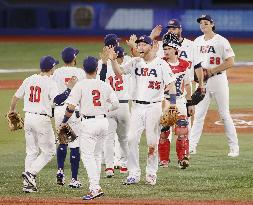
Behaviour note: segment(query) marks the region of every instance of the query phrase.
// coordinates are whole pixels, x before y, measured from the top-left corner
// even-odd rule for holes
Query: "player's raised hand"
[[[150,34],[150,38],[153,39],[158,38],[156,37],[160,36],[161,33],[163,28],[161,25],[156,25],[158,26],[155,26],[152,30]]]
[[[131,48],[136,48],[137,46],[135,42],[137,40],[137,36],[134,34],[132,34],[129,39],[130,40],[126,40],[127,45]]]
[[[115,51],[113,46],[108,46],[110,47],[107,47],[108,56],[110,60],[115,60],[117,57],[117,55]]]
[[[72,89],[78,80],[76,76],[72,76],[68,82],[66,84],[67,88]]]
[[[108,52],[109,47],[104,47],[102,50],[101,54],[100,52],[99,54],[103,64],[106,64],[108,59],[109,59],[109,52],[108,54],[109,50]]]
[[[153,41],[152,51],[155,55],[159,49],[159,45],[157,40],[153,40]]]

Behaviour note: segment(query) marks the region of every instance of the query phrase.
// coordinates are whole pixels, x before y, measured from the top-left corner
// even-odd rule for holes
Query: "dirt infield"
[[[84,201],[81,199],[66,199],[62,200],[56,199],[45,199],[23,198],[16,198],[12,197],[14,198],[0,198],[0,204],[13,205],[13,204],[26,205],[39,205],[44,204],[57,205],[74,204],[72,205],[90,204],[94,204],[99,205],[97,204],[110,205],[131,205],[129,204],[136,205],[153,205],[157,204],[162,205],[212,205],[252,205],[252,202],[248,201],[226,201],[222,200],[208,201],[203,201],[197,200],[199,201],[184,200],[180,201],[170,200],[139,200],[119,199],[121,200],[113,199],[115,200],[101,198],[90,201]]]

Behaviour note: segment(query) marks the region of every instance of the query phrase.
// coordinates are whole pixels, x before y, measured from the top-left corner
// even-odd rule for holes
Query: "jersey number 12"
[[[30,86],[30,94],[29,101],[32,102],[40,102],[40,100],[41,88],[38,86]]]
[[[111,75],[108,79],[110,82],[110,84],[113,90],[115,91],[119,91],[123,90],[123,86],[122,83],[123,85],[123,80],[121,75],[118,75],[114,77],[112,76]]]

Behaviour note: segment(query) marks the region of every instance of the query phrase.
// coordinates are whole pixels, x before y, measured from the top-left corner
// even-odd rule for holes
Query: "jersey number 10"
[[[40,100],[41,88],[38,86],[30,86],[30,94],[29,101],[32,102],[40,102]]]

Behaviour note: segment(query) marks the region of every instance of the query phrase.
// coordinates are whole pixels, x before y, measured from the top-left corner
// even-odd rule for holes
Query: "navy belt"
[[[126,100],[119,100],[119,103],[128,103],[130,101]]]
[[[142,101],[136,100],[132,100],[136,103],[141,104],[151,104],[160,102],[162,101],[152,102]]]
[[[222,72],[217,72],[219,73],[212,74],[212,76],[210,77],[222,74]]]
[[[28,113],[33,114],[46,116],[51,117],[49,115],[41,113],[32,112],[28,112]]]
[[[65,104],[55,104],[55,106],[63,106]]]
[[[104,117],[105,119],[106,115],[104,113],[103,115],[91,116],[87,116],[83,115],[83,118],[86,119],[99,118]]]

